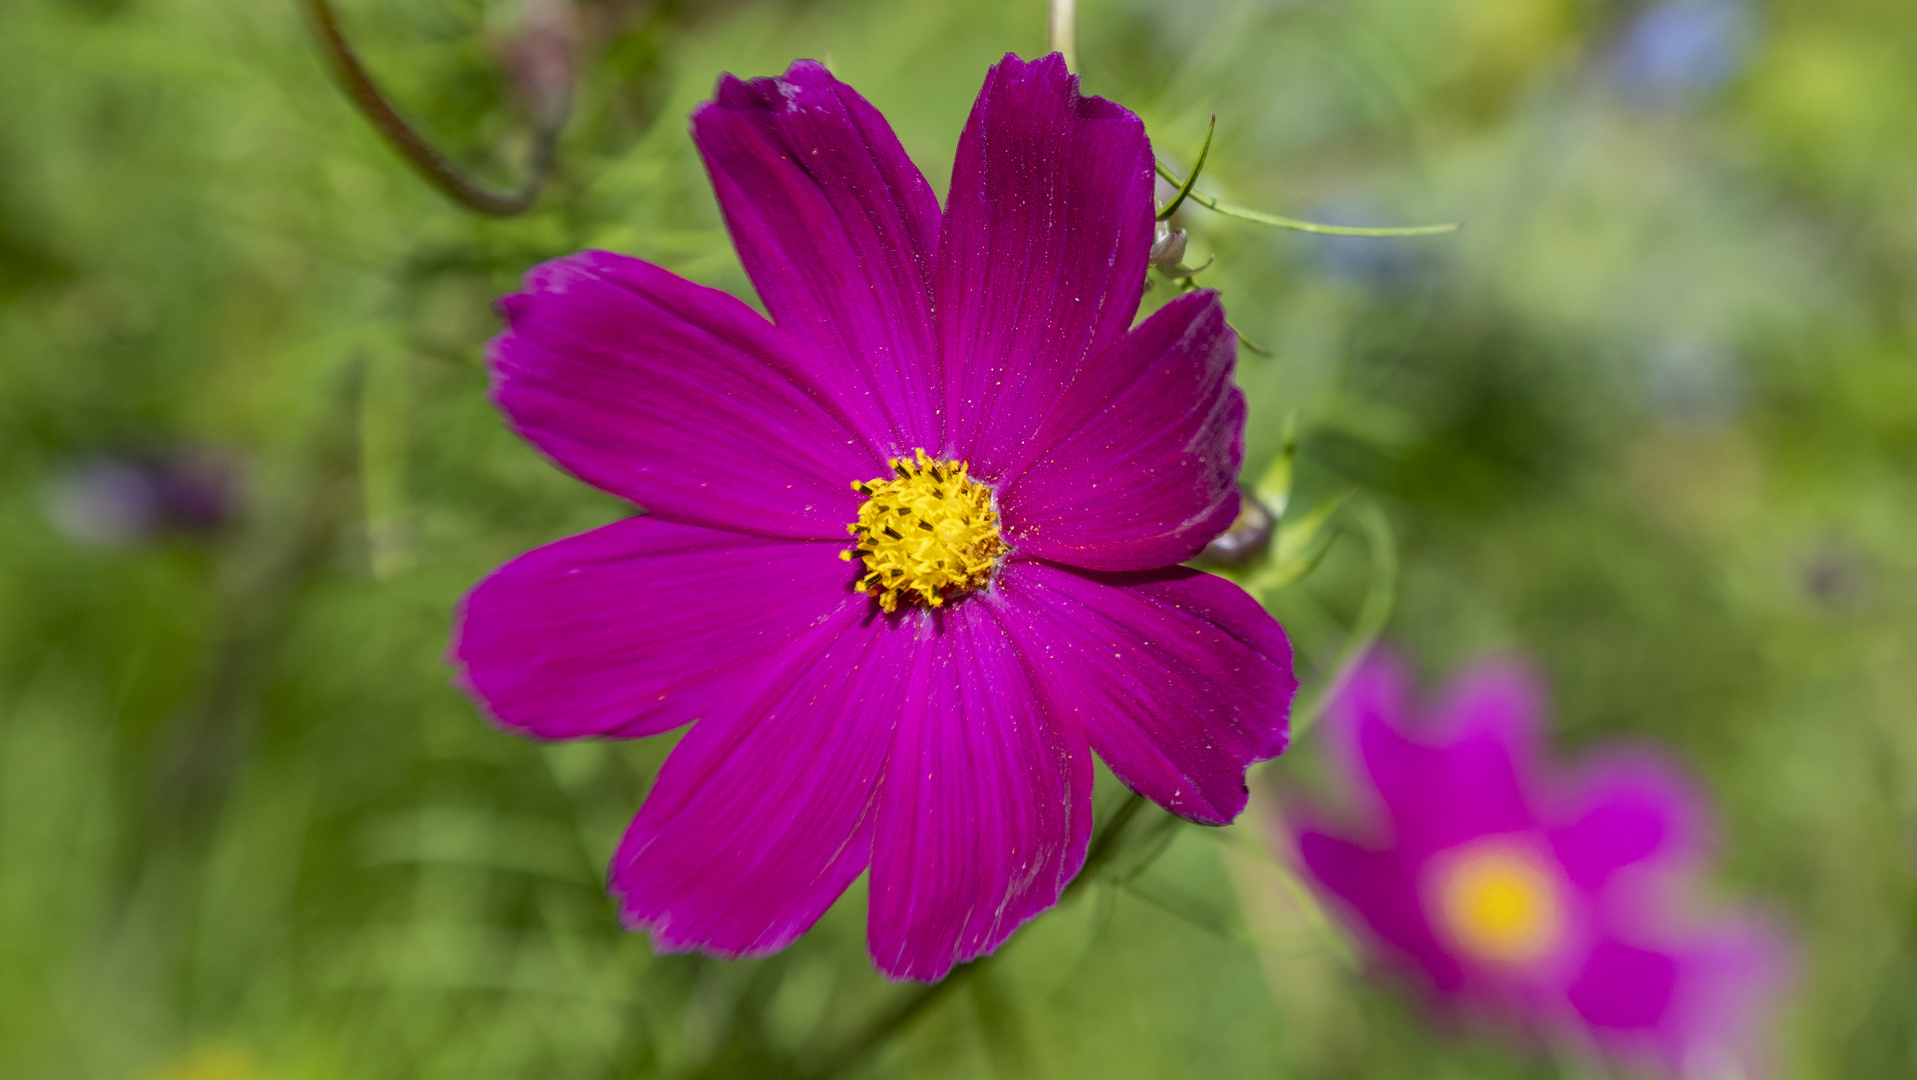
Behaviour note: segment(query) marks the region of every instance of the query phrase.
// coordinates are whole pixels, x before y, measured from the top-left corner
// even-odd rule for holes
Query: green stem
[[[1077,69],[1075,53],[1075,0],[1050,0],[1049,21],[1049,41],[1051,51],[1061,53],[1067,70],[1075,73]]]
[[[806,1080],[829,1080],[840,1075],[913,1023],[957,986],[984,969],[996,957],[993,953],[956,966],[938,983],[912,988],[862,1030],[823,1058],[823,1063],[817,1070],[805,1074]],[[1092,843],[1080,872],[1061,894],[1061,903],[1091,881],[1116,853],[1118,840],[1142,809],[1147,800],[1133,791],[1112,815]]]
[[[1457,231],[1463,226],[1458,222],[1406,227],[1362,227],[1329,225],[1288,218],[1230,204],[1191,189],[1186,196],[1193,202],[1224,215],[1287,229],[1318,234],[1375,237],[1399,237],[1444,234]],[[1160,161],[1156,166],[1158,175],[1175,185],[1188,189],[1190,181],[1182,180]]]
[[[1146,799],[1136,791],[1129,793],[1125,802],[1113,814],[1090,847],[1080,872],[1061,894],[1061,902],[1074,895],[1093,880],[1117,852],[1117,841],[1144,807]]]
[[[825,1057],[823,1065],[815,1071],[805,1074],[806,1080],[829,1080],[840,1075],[912,1023],[990,960],[990,955],[954,967],[941,982],[913,988],[863,1030]]]
[[[1294,742],[1303,737],[1321,716],[1324,709],[1338,695],[1356,667],[1371,650],[1386,626],[1395,605],[1398,569],[1395,535],[1383,510],[1368,500],[1361,505],[1360,513],[1371,552],[1373,568],[1367,591],[1351,633],[1340,652],[1332,674],[1306,704],[1293,710],[1291,736]]]
[[[519,190],[501,193],[480,186],[465,175],[400,114],[381,91],[345,37],[329,0],[299,0],[316,40],[348,97],[401,157],[428,183],[458,204],[479,213],[499,217],[515,216],[529,209],[554,171],[558,138],[566,110],[557,110],[550,120],[537,124],[529,175]]]

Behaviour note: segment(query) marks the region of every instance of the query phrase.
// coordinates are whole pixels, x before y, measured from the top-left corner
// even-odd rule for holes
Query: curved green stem
[[[1156,214],[1158,221],[1167,221],[1187,198],[1191,196],[1193,187],[1203,169],[1215,129],[1216,115],[1212,114],[1204,141],[1190,173],[1180,186],[1176,195]],[[1158,168],[1161,174],[1165,173],[1164,167],[1160,164]]]
[[[1459,222],[1405,227],[1363,227],[1330,225],[1283,217],[1227,203],[1189,188],[1191,181],[1181,179],[1160,161],[1156,166],[1157,173],[1170,183],[1188,190],[1180,196],[1220,214],[1296,231],[1319,234],[1372,237],[1398,237],[1432,235],[1455,232],[1463,226]]]
[[[1146,803],[1145,797],[1134,791],[1129,793],[1124,803],[1115,811],[1088,850],[1085,861],[1079,873],[1066,887],[1060,896],[1062,902],[1093,881],[1117,852],[1117,840],[1128,828]]]
[[[956,966],[940,982],[913,988],[861,1030],[825,1056],[817,1070],[804,1074],[807,1080],[828,1080],[843,1073],[914,1022],[954,988],[979,972],[999,954],[993,953]],[[1100,870],[1109,863],[1118,850],[1118,840],[1143,808],[1146,799],[1132,791],[1124,803],[1113,813],[1090,846],[1080,872],[1061,894],[1061,903],[1094,879]]]
[[[860,1032],[825,1057],[824,1062],[816,1071],[805,1073],[806,1080],[829,1080],[840,1075],[896,1034],[908,1027],[919,1017],[991,959],[990,955],[955,967],[940,982],[913,988]]]
[[[563,126],[564,108],[536,127],[529,175],[519,190],[501,193],[479,186],[443,155],[390,104],[345,37],[329,0],[299,0],[316,40],[347,95],[399,155],[428,183],[458,204],[482,214],[499,217],[515,216],[529,209],[555,169],[558,134]]]
[[[1368,499],[1361,505],[1360,514],[1370,549],[1373,568],[1367,591],[1350,635],[1341,649],[1331,675],[1305,704],[1293,710],[1291,732],[1294,742],[1307,733],[1320,717],[1324,709],[1339,693],[1357,666],[1373,647],[1387,624],[1395,604],[1397,588],[1398,566],[1395,534],[1384,511]]]

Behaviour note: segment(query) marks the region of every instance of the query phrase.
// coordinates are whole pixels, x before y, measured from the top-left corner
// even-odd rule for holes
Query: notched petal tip
[[[940,212],[936,196],[877,109],[818,62],[801,60],[780,76],[742,80],[728,74],[718,82],[713,99],[694,111],[690,127],[742,263],[772,321],[799,345],[794,356],[848,421],[879,448],[939,444],[938,382],[932,334],[930,272],[938,242]]]
[[[795,111],[808,91],[829,90],[842,85],[820,62],[806,59],[794,60],[783,75],[742,79],[730,73],[723,73],[716,82],[712,101],[700,105],[694,112],[695,124],[699,114],[711,109],[780,112]]]
[[[986,91],[990,91],[998,79],[1043,85],[1057,93],[1073,110],[1076,118],[1088,120],[1129,120],[1143,127],[1137,116],[1123,105],[1100,96],[1082,94],[1080,76],[1068,70],[1062,54],[1055,52],[1028,61],[1009,51],[988,73]]]

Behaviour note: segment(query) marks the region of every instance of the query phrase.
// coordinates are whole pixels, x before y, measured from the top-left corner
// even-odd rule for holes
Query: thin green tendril
[[[1192,189],[1192,180],[1182,179],[1161,162],[1157,162],[1157,174],[1181,189],[1178,201],[1188,198],[1197,204],[1220,214],[1291,230],[1318,234],[1375,237],[1398,237],[1432,235],[1455,232],[1463,226],[1460,222],[1404,227],[1365,227],[1329,225],[1288,218],[1230,204]]]

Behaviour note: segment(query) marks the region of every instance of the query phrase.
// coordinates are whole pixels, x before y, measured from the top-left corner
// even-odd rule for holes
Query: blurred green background
[[[652,955],[603,895],[603,865],[671,741],[541,746],[494,731],[450,687],[441,656],[453,604],[494,564],[627,511],[556,471],[508,434],[484,400],[489,303],[534,262],[592,245],[632,253],[749,297],[683,122],[721,71],[765,75],[817,56],[882,108],[939,191],[984,68],[1005,51],[1045,51],[1043,0],[579,1],[582,67],[556,180],[524,218],[490,221],[454,207],[407,170],[333,85],[291,0],[5,0],[0,31],[0,1076],[177,1080],[802,1076],[899,998],[864,959],[862,884],[786,955],[750,963]],[[1917,1077],[1917,346],[1916,14],[1901,0],[1082,0],[1077,47],[1086,86],[1139,112],[1161,156],[1182,170],[1218,114],[1205,191],[1282,214],[1369,225],[1465,220],[1453,237],[1330,241],[1186,210],[1192,256],[1250,341],[1239,375],[1252,403],[1247,476],[1259,476],[1298,423],[1296,514],[1352,488],[1316,570],[1266,597],[1293,635],[1308,687],[1322,686],[1366,605],[1429,680],[1486,649],[1533,655],[1552,685],[1561,752],[1619,736],[1655,740],[1700,777],[1720,808],[1712,897],[1768,909],[1800,937],[1800,982],[1773,1027],[1782,1077]],[[1363,976],[1271,865],[1255,829],[1162,828],[1153,809],[1145,840],[848,1076],[1553,1078],[1584,1067],[1426,1021],[1413,994]],[[341,15],[389,93],[449,155],[503,188],[527,152],[526,121],[503,65],[526,12],[519,0],[345,0]],[[1310,738],[1258,776],[1263,790],[1321,780]],[[1124,794],[1101,778],[1102,814]]]

